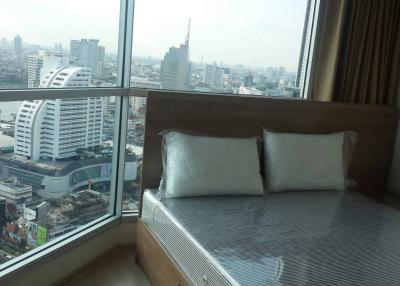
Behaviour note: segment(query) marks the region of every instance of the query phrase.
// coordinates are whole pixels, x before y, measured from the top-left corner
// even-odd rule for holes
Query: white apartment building
[[[40,56],[36,55],[30,55],[28,59],[28,88],[38,88],[40,84],[41,76],[41,71],[43,67],[43,60]]]
[[[99,45],[99,40],[95,39],[83,39],[79,40],[70,40],[70,55],[72,60],[74,60],[74,65],[85,67],[90,69],[90,71],[93,77],[97,78],[99,76],[103,76],[98,74],[99,54],[100,53],[101,70],[104,64],[105,48],[100,46]],[[100,73],[103,73],[102,69]]]
[[[224,69],[217,67],[216,64],[211,65],[207,63],[204,67],[203,82],[209,85],[210,87],[215,88],[223,88],[224,86]]]
[[[252,95],[261,96],[265,94],[262,91],[252,87],[246,87],[243,85],[241,85],[239,89],[236,91],[234,92],[243,95]]]
[[[28,61],[28,88],[37,88],[40,86],[41,80],[51,70],[58,67],[65,66],[69,66],[69,58],[64,54],[60,52],[43,51],[39,51],[38,55],[33,55],[29,56]]]
[[[103,119],[103,99],[99,97],[91,97],[89,98],[70,98],[50,100],[27,100],[22,103],[16,118],[15,131],[15,137],[16,143],[14,154],[21,157],[35,161],[42,159],[48,159],[57,160],[69,158],[77,155],[77,149],[94,147],[102,145]],[[52,70],[43,78],[39,88],[56,88],[85,87],[89,86],[91,75],[88,69],[77,67],[60,67]]]
[[[149,80],[149,79],[141,77],[135,76],[131,76],[130,79],[130,86],[133,88],[155,89],[160,89],[161,87],[161,83],[158,81]]]

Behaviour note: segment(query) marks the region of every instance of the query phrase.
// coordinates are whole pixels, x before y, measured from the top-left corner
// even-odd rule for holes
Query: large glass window
[[[0,19],[0,97],[8,102],[0,102],[0,271],[18,260],[24,254],[62,239],[69,233],[80,230],[106,216],[120,215],[121,202],[123,211],[138,211],[140,195],[140,171],[143,155],[146,98],[131,97],[126,101],[129,91],[126,87],[253,95],[301,97],[306,74],[311,40],[315,0],[255,0],[248,3],[238,0],[229,1],[159,0],[71,0],[67,1],[55,0],[5,0],[1,2]],[[130,56],[131,27],[134,12],[133,57]],[[79,91],[75,88],[102,87],[116,88]],[[58,90],[56,96],[52,89],[69,88],[73,91]],[[125,163],[124,174],[118,167]],[[13,101],[16,92],[20,101]]]
[[[135,15],[130,83],[131,88],[176,90],[266,96],[302,97],[306,74],[312,34],[314,10],[317,3],[313,0],[286,0],[282,1],[268,0],[258,0],[249,2],[237,1],[191,1],[174,0],[165,2],[160,0],[135,0]],[[144,137],[145,98],[131,97],[129,103],[126,156],[136,156],[139,170],[142,160]],[[123,199],[123,211],[137,211],[140,197],[140,173],[138,169],[136,180],[132,181],[125,181]]]
[[[5,0],[1,2],[0,21],[0,89],[46,88],[83,87],[111,87],[117,85],[117,60],[120,0],[70,0],[66,1],[58,0],[38,0],[34,1],[16,0]],[[74,67],[83,67],[87,72],[85,76],[68,81],[66,77],[68,72],[59,73],[57,77],[51,71],[56,68],[72,68]]]
[[[26,100],[22,102],[1,102],[0,107],[1,115],[0,134],[0,263],[5,263],[37,247],[52,241],[63,235],[80,228],[97,219],[114,212],[112,203],[114,192],[110,191],[113,165],[112,164],[114,135],[115,97],[86,97],[40,100]],[[135,170],[137,162],[135,157],[128,157],[126,163],[129,169]],[[126,180],[133,180],[136,172],[127,172]]]
[[[179,0],[136,0],[135,5],[135,18],[133,40],[133,56],[131,80],[131,87],[140,88],[176,90],[254,95],[281,96],[300,97],[306,63],[303,59],[307,57],[311,34],[309,29],[313,14],[309,12],[314,8],[314,0],[256,0],[252,1],[232,0],[213,1]]]

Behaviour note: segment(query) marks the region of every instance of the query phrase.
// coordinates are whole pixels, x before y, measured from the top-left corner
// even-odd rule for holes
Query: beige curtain
[[[311,74],[309,82],[309,99],[319,101],[331,101],[333,93],[333,79],[335,76],[337,64],[337,60],[339,51],[339,46],[342,33],[344,10],[346,0],[320,0],[320,7],[319,18],[317,24],[317,29],[315,39],[313,62],[311,69]]]
[[[328,2],[327,6],[325,23],[327,23],[324,29],[331,32],[331,34],[321,36],[318,51],[319,58],[315,58],[314,78],[311,95],[311,99],[318,100],[372,104],[395,104],[399,79],[400,65],[400,0],[343,0],[340,7],[335,6],[336,0],[323,0]],[[337,8],[329,10],[329,6]]]

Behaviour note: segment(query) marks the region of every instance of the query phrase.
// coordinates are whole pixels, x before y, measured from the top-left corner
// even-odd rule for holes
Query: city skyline
[[[152,0],[142,1],[136,1],[134,30],[133,55],[143,57],[148,56],[161,59],[168,48],[175,46],[177,42],[181,42],[181,35],[185,33],[187,20],[192,18],[192,33],[191,58],[193,62],[200,63],[202,59],[204,63],[223,62],[228,65],[241,65],[258,67],[267,66],[284,66],[289,70],[295,71],[297,67],[307,1],[289,0],[279,1],[279,5],[271,0],[255,0],[250,6],[238,1],[219,1],[215,3],[210,0],[200,2],[176,0],[168,1]],[[0,18],[0,27],[12,24],[15,31],[4,31],[0,29],[0,37],[6,37],[10,40],[18,33],[28,42],[34,42],[39,45],[51,47],[56,43],[62,43],[64,47],[69,47],[69,39],[91,38],[100,39],[107,48],[109,54],[116,54],[118,43],[118,33],[119,1],[102,1],[100,6],[97,2],[87,1],[81,3],[76,0],[72,0],[69,6],[79,5],[80,11],[70,9],[59,11],[58,1],[40,0],[46,8],[46,14],[55,19],[69,14],[74,15],[78,13],[74,19],[69,19],[65,22],[61,21],[50,21],[54,24],[41,27],[40,14],[34,8],[37,4],[23,2],[26,9],[36,13],[28,13],[24,19],[19,18],[20,9],[19,0],[15,1],[6,0],[5,4],[8,8],[8,15]],[[164,11],[178,7],[179,12],[171,19]],[[229,5],[229,12],[222,19],[218,13]],[[92,25],[80,25],[81,18],[84,23],[90,22]],[[92,9],[95,2],[97,9]],[[212,6],[216,9],[205,9]],[[46,38],[51,34],[51,40]],[[100,14],[102,21],[98,21]],[[38,23],[32,26],[31,22]]]
[[[200,61],[192,60],[191,58],[191,62],[197,65],[219,65],[223,64],[223,67],[233,68],[237,67],[253,69],[257,70],[262,69],[283,67],[289,72],[297,73],[297,68],[291,69],[283,65],[264,65],[264,66],[256,64],[257,65],[245,65],[241,63],[235,63],[231,64],[221,59],[211,61],[207,61],[204,56]],[[23,46],[27,45],[33,47],[39,48],[38,52],[39,51],[44,52],[51,52],[58,51],[55,47],[61,44],[56,42],[45,46],[41,46],[35,43],[27,42],[21,34],[17,33],[11,39],[4,37],[0,35],[0,39],[6,39],[9,45],[13,45],[14,37],[18,35],[22,38],[23,42]],[[157,61],[161,62],[167,51],[171,48],[179,46],[182,41],[182,35],[181,40],[176,43],[172,46],[165,49],[163,56],[139,55],[132,55],[133,62],[136,59],[141,59],[145,60],[149,59],[153,61]],[[89,40],[89,38],[79,37],[75,39],[70,39],[67,46],[61,45],[63,53],[70,54],[70,45],[71,41],[80,41],[85,39]],[[102,46],[106,49],[105,56],[112,57],[116,57],[119,55],[108,52],[107,46]],[[93,38],[94,40],[98,40],[102,43],[98,38]]]
[[[20,103],[18,111],[12,119],[0,120],[0,231],[0,264],[8,261],[94,220],[109,213],[110,187],[112,176],[112,149],[114,137],[114,127],[115,101],[108,97],[86,97],[37,100],[26,100]],[[58,54],[51,51],[38,65],[35,61],[32,72],[40,77],[38,88],[61,88],[89,86],[91,82],[90,68],[68,66],[69,62],[58,58],[54,59]],[[124,179],[125,187],[123,203],[124,209],[137,209],[137,156],[127,144]],[[144,134],[138,126],[143,117],[129,119],[133,122],[128,130],[137,134]],[[16,59],[20,59],[23,52],[15,45],[14,50]],[[85,62],[86,49],[80,49],[78,58]],[[135,150],[140,149],[143,143],[140,139],[135,141]],[[64,63],[65,66],[49,68]]]
[[[71,39],[92,38],[99,38],[95,35],[101,35],[103,43],[111,50],[116,52],[118,47],[119,10],[120,6],[120,0],[88,0],[84,1],[74,0],[69,0],[67,6],[65,1],[55,0],[38,0],[34,1],[14,0],[3,0],[0,15],[0,38],[5,37],[11,40],[18,32],[26,42],[30,42],[47,47],[53,47],[54,43],[62,43],[64,48],[69,46]],[[7,27],[13,27],[13,29],[7,29]]]
[[[195,91],[276,96],[299,96],[299,87],[296,80],[296,72],[288,71],[284,66],[256,68],[240,65],[232,67],[226,65],[221,61],[219,65],[215,62],[211,65],[207,63],[199,64],[192,61],[190,57],[190,48],[189,44],[191,24],[189,19],[188,29],[185,34],[184,40],[167,50],[162,60],[151,60],[147,58],[136,58],[131,64],[131,87],[156,88],[176,90],[191,90]],[[37,88],[44,73],[59,66],[82,67],[90,68],[92,79],[88,87],[110,87],[115,86],[118,72],[118,67],[113,59],[109,59],[105,55],[106,47],[99,45],[100,39],[70,39],[70,49],[62,49],[59,43],[55,43],[54,48],[46,50],[39,46],[31,46],[28,42],[23,46],[23,38],[18,34],[12,42],[6,42],[3,37],[0,43],[0,48],[5,52],[0,60],[5,63],[12,62],[9,69],[7,65],[2,66],[4,73],[0,82],[5,84],[2,88],[8,88],[14,84],[16,88],[26,87],[31,88]],[[246,75],[251,75],[255,78],[251,85],[244,86]],[[304,60],[301,65],[303,71]]]

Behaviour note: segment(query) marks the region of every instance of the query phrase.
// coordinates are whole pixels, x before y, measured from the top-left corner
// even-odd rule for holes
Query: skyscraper
[[[254,85],[254,78],[252,74],[250,73],[249,73],[245,76],[244,81],[244,86],[247,87],[253,87]]]
[[[103,109],[102,113],[103,119],[103,130],[102,132],[103,140],[109,140],[113,138],[114,130],[114,123],[115,105],[115,101],[112,101],[110,97],[103,97],[102,100]]]
[[[61,53],[63,52],[63,48],[62,43],[55,43],[54,46],[54,51],[57,52]]]
[[[69,59],[65,54],[56,52],[43,51],[39,51],[38,55],[33,55],[29,56],[28,61],[28,88],[38,88],[41,81],[48,72],[52,69],[63,66],[69,66]]]
[[[103,78],[104,76],[104,72],[105,54],[105,47],[100,45],[98,47],[98,52],[97,67],[97,71],[96,73],[98,78]]]
[[[22,55],[22,39],[20,35],[19,34],[14,37],[14,51],[15,55],[19,57],[20,56]]]
[[[97,73],[98,71],[97,67],[98,63],[99,45],[99,40],[95,39],[83,39],[79,40],[70,40],[70,54],[71,58],[74,62],[75,65],[84,67],[89,68],[93,77],[97,77]]]
[[[42,159],[49,159],[56,160],[69,158],[77,155],[77,150],[81,148],[87,148],[100,146],[102,142],[103,120],[103,102],[102,98],[96,97],[88,98],[69,98],[50,100],[27,100],[22,103],[17,115],[15,129],[16,146],[14,151],[15,155],[22,156],[34,161]],[[90,70],[78,67],[60,67],[50,71],[44,78],[40,86],[42,88],[55,88],[84,87],[89,85],[91,79]]]
[[[204,67],[203,82],[209,85],[210,87],[215,88],[223,88],[224,86],[224,69],[222,68],[216,67],[218,66],[214,63],[213,65],[207,64]]]
[[[168,52],[166,53],[162,62],[161,63],[160,77],[161,85],[163,89],[179,90],[185,89],[190,83],[191,73],[191,64],[189,61],[189,52],[190,30],[190,19],[189,22],[188,32],[184,44],[181,44],[179,48],[175,47],[170,47]]]
[[[30,55],[28,59],[28,88],[38,88],[40,84],[41,76],[40,78],[41,71],[43,67],[43,58],[38,55]]]

